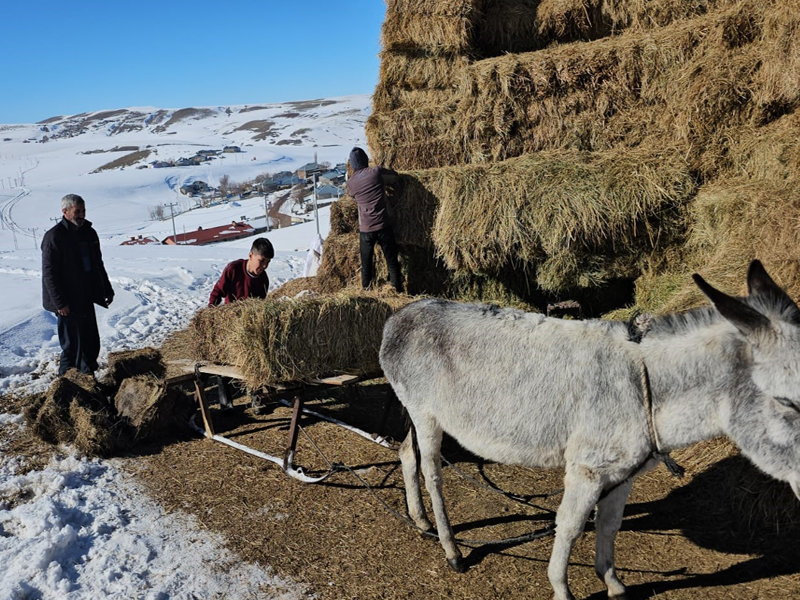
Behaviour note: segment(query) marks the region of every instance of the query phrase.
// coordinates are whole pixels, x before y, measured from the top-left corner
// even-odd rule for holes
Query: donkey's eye
[[[800,408],[794,403],[790,399],[783,397],[776,397],[775,400],[780,404],[785,407],[790,408],[800,413]]]

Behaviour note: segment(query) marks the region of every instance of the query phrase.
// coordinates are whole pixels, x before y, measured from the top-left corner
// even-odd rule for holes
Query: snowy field
[[[345,161],[352,145],[364,145],[364,127],[370,104],[369,96],[355,96],[322,101],[239,107],[216,107],[180,111],[137,108],[52,119],[37,125],[0,125],[0,287],[5,293],[0,319],[0,393],[42,390],[54,379],[59,351],[54,316],[41,308],[41,236],[60,215],[60,198],[67,193],[78,193],[86,199],[87,215],[101,238],[104,262],[117,296],[109,309],[96,308],[101,338],[101,368],[109,351],[159,344],[171,332],[185,326],[196,311],[206,305],[211,288],[228,261],[246,257],[253,238],[202,247],[120,246],[120,242],[136,235],[171,236],[172,221],[150,221],[151,208],[176,201],[183,210],[194,203],[177,191],[180,186],[200,178],[215,187],[224,174],[236,182],[283,170],[292,171],[315,158],[335,164]],[[87,460],[65,449],[43,470],[21,473],[14,455],[4,454],[0,434],[0,599],[167,598],[293,598],[305,595],[298,585],[281,581],[259,567],[238,562],[223,549],[222,541],[200,529],[193,519],[181,514],[166,514],[125,478],[113,461]],[[317,233],[314,221],[268,233],[277,253],[268,270],[272,289],[302,274],[308,247]],[[201,148],[220,148],[234,143],[244,150],[201,166],[157,169],[119,168],[94,172],[99,167],[131,152],[123,148],[151,149],[145,162],[190,156]],[[178,232],[224,224],[234,220],[263,218],[264,197],[186,212],[175,217]],[[0,414],[2,431],[24,426],[19,415]],[[320,210],[320,228],[323,239],[329,231],[329,208]]]

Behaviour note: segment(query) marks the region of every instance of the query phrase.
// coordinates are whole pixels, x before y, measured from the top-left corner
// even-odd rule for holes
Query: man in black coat
[[[59,367],[59,376],[74,367],[85,373],[91,374],[96,370],[100,346],[94,303],[107,308],[111,304],[114,294],[103,263],[98,235],[87,218],[84,199],[77,194],[68,194],[62,198],[63,219],[45,234],[42,243],[43,308],[57,314],[59,340],[62,350]]]

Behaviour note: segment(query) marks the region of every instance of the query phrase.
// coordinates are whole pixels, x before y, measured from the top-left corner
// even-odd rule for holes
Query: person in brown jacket
[[[351,150],[349,158],[353,174],[347,181],[347,191],[355,200],[358,206],[360,238],[361,276],[362,288],[368,288],[372,283],[374,276],[374,248],[376,244],[380,245],[386,260],[390,282],[398,292],[402,292],[403,288],[396,242],[387,211],[384,178],[397,177],[397,172],[378,166],[369,168],[369,158],[362,148],[356,147]]]

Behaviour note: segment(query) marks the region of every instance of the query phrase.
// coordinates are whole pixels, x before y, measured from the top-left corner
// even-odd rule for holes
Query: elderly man
[[[73,367],[84,373],[93,374],[96,369],[100,346],[94,303],[107,308],[113,300],[114,293],[103,263],[98,235],[86,217],[85,203],[81,195],[67,194],[61,201],[63,219],[45,234],[41,245],[42,257],[43,308],[57,314],[59,340],[62,350],[58,372],[60,376]]]

